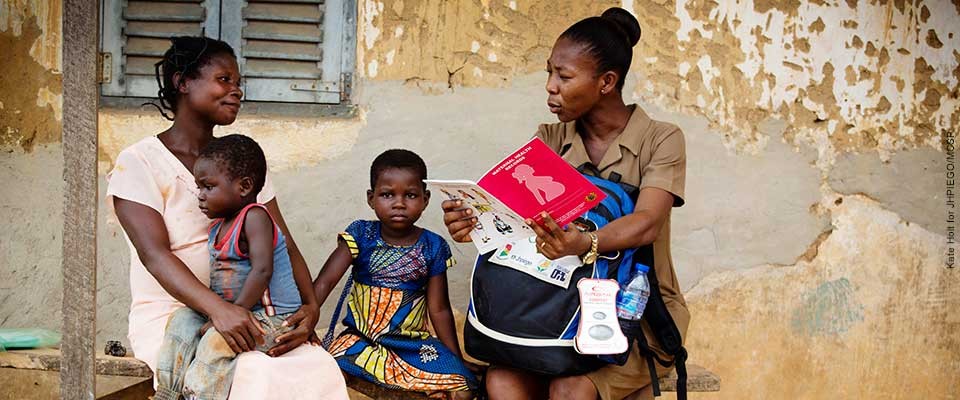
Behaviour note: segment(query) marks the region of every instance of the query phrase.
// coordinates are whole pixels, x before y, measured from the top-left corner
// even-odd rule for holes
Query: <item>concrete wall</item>
[[[699,398],[955,398],[960,391],[955,374],[960,368],[960,275],[948,266],[946,171],[955,162],[946,141],[954,139],[960,120],[958,84],[960,80],[960,4],[954,1],[780,2],[627,1],[359,0],[357,116],[317,118],[291,108],[282,114],[246,109],[238,122],[217,132],[250,134],[264,146],[287,220],[315,275],[339,232],[351,219],[372,217],[363,202],[368,162],[385,148],[406,147],[423,154],[434,178],[471,178],[532,135],[538,123],[555,120],[545,109],[543,65],[555,38],[571,22],[617,4],[633,11],[644,29],[625,92],[655,117],[678,124],[686,134],[688,156],[687,205],[674,211],[673,250],[679,276],[693,314],[688,341],[692,361],[721,374],[722,392]],[[59,326],[61,201],[59,129],[59,1],[0,1],[0,48],[6,56],[0,77],[1,220],[13,222],[0,236],[0,326]],[[101,207],[98,341],[125,337],[128,257],[120,230]],[[168,126],[154,111],[106,107],[100,112],[101,171],[107,171],[120,148]],[[472,246],[456,246],[460,265],[450,272],[454,305],[464,306]],[[421,222],[442,232],[438,204],[431,205]]]
[[[0,147],[0,218],[5,226],[0,238],[0,327],[36,326],[59,329],[62,288],[60,266],[62,252],[63,198],[62,163],[60,151],[62,88],[61,79],[61,1],[14,1],[0,0]]]

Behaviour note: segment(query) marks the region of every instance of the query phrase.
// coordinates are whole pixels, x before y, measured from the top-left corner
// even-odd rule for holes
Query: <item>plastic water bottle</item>
[[[638,263],[635,268],[633,276],[629,283],[622,287],[617,296],[617,315],[620,319],[635,321],[640,320],[650,294],[650,286],[647,274],[649,271],[649,267]]]

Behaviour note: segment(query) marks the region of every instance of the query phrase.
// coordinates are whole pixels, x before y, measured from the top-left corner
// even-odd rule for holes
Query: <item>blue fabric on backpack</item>
[[[465,344],[470,355],[493,364],[505,365],[547,375],[569,375],[585,373],[611,363],[621,363],[624,358],[616,355],[604,356],[580,355],[572,348],[579,321],[579,295],[575,287],[565,289],[541,282],[522,273],[490,262],[491,253],[478,255],[471,281],[471,296],[465,333]],[[627,191],[618,183],[584,173],[585,178],[606,194],[604,200],[573,223],[585,225],[590,231],[599,229],[616,219],[633,212],[635,203]],[[584,265],[574,270],[575,279],[589,278],[614,279],[623,286],[630,278],[637,249],[627,249],[622,251],[602,253],[594,265]],[[508,286],[503,282],[514,282]]]
[[[632,213],[634,209],[634,202],[618,183],[586,174],[582,174],[585,178],[604,192],[607,196],[603,201],[585,214],[582,218],[592,223],[591,230],[598,230],[614,220]],[[602,254],[597,259],[595,264],[593,278],[600,279],[616,279],[621,287],[629,282],[633,269],[633,255],[637,249],[631,248],[629,249],[621,250],[619,255],[615,257],[618,261],[616,277],[610,276],[610,254]],[[576,335],[580,315],[578,311],[573,322],[563,336],[567,339],[573,339]],[[612,358],[605,356],[598,357],[611,363],[615,362]]]

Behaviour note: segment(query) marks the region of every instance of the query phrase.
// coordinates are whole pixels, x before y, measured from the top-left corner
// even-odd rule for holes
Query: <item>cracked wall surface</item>
[[[695,361],[712,366],[724,378],[721,393],[701,398],[813,399],[836,398],[895,398],[954,399],[960,392],[956,372],[960,367],[960,313],[956,271],[943,268],[944,242],[939,234],[905,220],[863,195],[841,195],[827,192],[824,197],[823,210],[830,215],[832,232],[818,243],[816,257],[789,265],[767,265],[740,271],[712,274],[686,294],[693,317],[689,331],[702,333],[690,336],[687,344]]]
[[[838,152],[877,151],[884,161],[896,151],[921,145],[939,148],[941,133],[955,133],[960,123],[958,92],[960,77],[960,7],[948,1],[779,2],[771,1],[676,1],[669,17],[650,21],[645,25],[664,29],[655,41],[645,41],[645,62],[640,69],[650,84],[639,85],[634,91],[638,96],[704,115],[723,132],[727,143],[738,150],[757,151],[768,140],[752,126],[771,115],[789,123],[787,139],[794,143],[804,143],[819,150],[819,167],[828,168]]]
[[[264,147],[284,215],[315,275],[335,243],[335,235],[353,219],[373,217],[363,200],[370,160],[386,148],[405,147],[424,155],[433,178],[469,179],[531,136],[539,123],[556,120],[544,107],[544,65],[555,37],[570,24],[612,6],[624,6],[638,17],[644,31],[624,91],[653,117],[677,124],[685,133],[688,154],[686,204],[673,212],[673,257],[693,315],[688,341],[692,361],[720,374],[722,392],[701,398],[956,398],[960,355],[959,276],[943,265],[945,156],[940,137],[956,135],[960,10],[957,2],[856,1],[735,1],[359,0],[357,113],[346,117],[323,117],[300,111],[271,114],[248,104],[235,124],[217,129],[217,134],[242,133],[256,138]],[[11,55],[0,64],[0,78],[0,220],[15,222],[0,234],[0,326],[59,326],[62,179],[59,139],[59,1],[0,1],[0,49]],[[129,300],[126,246],[121,232],[101,204],[98,232],[98,340],[125,339]],[[169,126],[154,110],[119,107],[100,110],[100,163],[105,173],[121,148]],[[454,307],[465,308],[473,246],[453,245],[460,264],[448,273]],[[438,203],[430,206],[421,221],[427,228],[442,232]],[[320,327],[324,329],[333,305],[323,307]]]
[[[515,74],[541,70],[557,35],[574,20],[597,14],[608,6],[623,6],[635,12],[644,32],[634,58],[633,72],[641,78],[629,93],[667,108],[705,116],[722,134],[726,145],[732,149],[754,153],[761,150],[770,138],[755,127],[772,116],[787,121],[786,140],[819,149],[822,169],[832,164],[837,153],[875,151],[886,161],[895,151],[922,145],[939,148],[941,133],[955,132],[960,123],[960,27],[960,6],[950,1],[867,1],[861,2],[789,1],[609,1],[557,2],[540,0],[443,2],[439,0],[405,1],[363,0],[361,10],[359,63],[366,77],[385,80],[402,79],[428,85],[433,91],[460,84],[471,86],[504,85]]]
[[[517,75],[542,70],[555,39],[572,20],[590,15],[612,2],[593,0],[571,2],[472,0],[457,1],[427,0],[370,1],[361,0],[358,31],[358,62],[364,76],[381,80],[404,80],[414,83],[422,82],[435,91],[462,85],[475,86],[504,86]]]
[[[0,54],[4,54],[0,66],[0,111],[0,151],[29,150],[35,145],[60,141],[60,134],[62,93],[60,49],[61,35],[61,2],[40,0],[2,0],[0,4]]]

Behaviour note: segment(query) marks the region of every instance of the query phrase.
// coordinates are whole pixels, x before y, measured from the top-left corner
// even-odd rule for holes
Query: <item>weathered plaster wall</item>
[[[16,1],[0,0],[0,218],[5,227],[0,235],[0,327],[35,326],[59,330],[62,291],[60,271],[62,226],[62,161],[59,144],[62,97],[60,47],[61,1]]]
[[[273,172],[279,172],[305,165],[312,165],[324,160],[345,156],[356,145],[359,131],[364,124],[364,117],[362,111],[359,116],[351,118],[312,118],[272,115],[241,115],[233,125],[218,128],[217,135],[240,133],[253,137],[264,150]],[[159,133],[170,127],[170,122],[164,119],[151,107],[139,109],[102,108],[99,114],[100,161],[102,173],[108,172],[113,161],[122,149],[142,139],[145,132]]]
[[[786,133],[789,141],[818,148],[820,168],[828,168],[839,151],[877,151],[885,161],[897,150],[923,145],[938,147],[941,132],[955,132],[960,123],[958,95],[960,48],[958,7],[949,1],[793,2],[758,1],[712,2],[679,0],[675,5],[667,4],[672,15],[666,18],[642,18],[661,33],[645,43],[642,71],[649,84],[639,85],[634,92],[640,96],[705,116],[723,131],[726,142],[733,148],[759,152],[768,139],[753,127],[769,115],[786,120],[790,127]],[[647,15],[658,8],[649,4],[637,15]]]
[[[820,168],[831,165],[838,152],[876,150],[885,161],[896,150],[923,145],[938,147],[941,132],[955,131],[960,122],[958,83],[960,79],[960,35],[956,1],[872,1],[866,2],[778,1],[595,1],[579,2],[474,0],[461,2],[364,0],[360,10],[360,60],[364,76],[381,80],[398,79],[436,85],[501,85],[517,74],[540,70],[557,35],[573,21],[618,4],[635,12],[644,31],[636,52],[633,71],[641,78],[631,93],[667,108],[705,117],[722,132],[725,144],[736,151],[760,152],[770,137],[759,132],[757,125],[771,116],[787,121],[787,141],[818,148]]]
[[[456,85],[502,86],[513,74],[540,69],[554,36],[575,20],[617,4],[633,11],[644,29],[626,91],[642,103],[681,114],[659,114],[684,128],[688,145],[688,204],[674,212],[674,257],[694,315],[689,344],[693,360],[719,372],[725,381],[718,398],[926,397],[951,399],[957,392],[955,375],[960,357],[957,310],[960,292],[951,289],[960,278],[944,265],[945,223],[944,200],[946,161],[940,141],[955,136],[960,122],[958,83],[960,79],[960,6],[954,1],[901,1],[835,2],[811,1],[611,1],[558,6],[546,1],[473,1],[439,21],[427,18],[422,9],[445,10],[437,1],[364,1],[361,10],[362,73],[372,80],[404,80],[428,93],[463,90]],[[905,365],[941,365],[945,367],[894,376]],[[521,40],[504,40],[514,32],[525,32]],[[429,48],[434,57],[418,57],[421,48]]]
[[[62,93],[60,49],[61,35],[61,2],[57,0],[2,0],[0,4],[0,54],[4,54],[0,66],[0,111],[0,151],[18,148],[30,150],[34,145],[59,141],[60,135]]]
[[[0,156],[0,219],[5,227],[0,234],[0,327],[39,327],[59,330],[61,319],[62,278],[60,270],[62,252],[63,210],[63,190],[61,146],[57,144],[36,146],[30,154],[21,151],[3,152]]]
[[[364,76],[381,80],[405,80],[411,83],[421,83],[434,90],[448,89],[458,85],[479,86],[506,86],[514,76],[543,69],[554,40],[571,21],[603,9],[611,1],[527,1],[471,0],[458,1],[424,0],[369,1],[363,0],[359,12],[358,61]]]
[[[807,398],[905,398],[954,399],[960,392],[956,372],[960,367],[960,335],[956,334],[960,324],[956,271],[943,267],[944,237],[901,218],[872,199],[861,195],[842,195],[824,190],[823,202],[818,207],[831,216],[832,232],[817,244],[815,256],[786,266],[767,265],[741,271],[709,275],[687,294],[693,316],[688,344],[698,362],[718,368],[725,385],[718,395],[703,398]],[[909,370],[908,365],[926,366]]]
[[[686,134],[688,157],[687,204],[673,213],[674,258],[693,316],[688,343],[693,361],[718,372],[724,381],[721,393],[703,398],[956,398],[960,353],[958,273],[943,266],[945,224],[942,219],[945,160],[939,136],[956,134],[960,12],[955,2],[757,2],[477,0],[359,0],[357,115],[341,119],[245,112],[237,123],[216,132],[249,134],[264,145],[285,217],[316,275],[338,231],[352,219],[371,216],[363,201],[368,163],[385,148],[406,147],[423,154],[434,178],[469,178],[533,134],[537,123],[555,120],[545,111],[542,69],[554,39],[571,22],[617,4],[635,12],[644,29],[626,91],[655,118],[677,123]],[[19,75],[11,81],[0,74],[0,144],[5,152],[0,158],[0,220],[17,221],[0,234],[0,326],[59,326],[61,201],[59,129],[59,1],[0,1],[0,49],[9,56],[0,67]],[[126,249],[121,232],[102,206],[99,228],[98,341],[125,337],[129,299]],[[153,110],[105,109],[101,111],[100,162],[104,173],[122,147],[168,126]],[[472,246],[455,245],[460,265],[449,273],[454,306],[465,306]],[[422,221],[426,227],[442,232],[438,204],[431,204]],[[326,321],[332,309],[328,303],[320,321]]]

